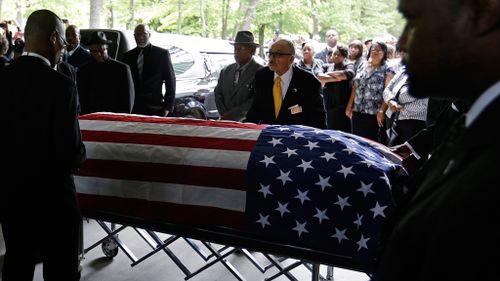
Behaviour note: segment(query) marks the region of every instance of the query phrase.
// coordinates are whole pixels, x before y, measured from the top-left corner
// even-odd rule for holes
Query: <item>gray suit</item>
[[[254,80],[255,72],[263,66],[253,60],[252,58],[240,76],[236,85],[234,85],[234,79],[238,66],[237,62],[227,66],[222,70],[218,80],[218,83],[214,91],[216,105],[222,120],[223,119],[241,121],[246,115],[251,105],[254,98]]]

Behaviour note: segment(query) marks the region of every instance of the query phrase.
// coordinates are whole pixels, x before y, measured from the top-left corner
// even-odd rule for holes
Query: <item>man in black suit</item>
[[[168,50],[152,45],[149,41],[151,34],[148,26],[144,24],[138,24],[134,31],[134,35],[137,47],[123,54],[123,61],[130,66],[135,87],[136,98],[133,113],[146,115],[167,116],[173,109],[175,96],[176,84],[175,74]],[[165,94],[162,90],[163,84],[165,88]]]
[[[498,49],[500,34],[500,0],[485,1],[433,0],[399,0],[399,10],[409,20],[400,39],[408,48],[408,69],[411,94],[417,97],[425,96],[464,100],[472,102],[470,109],[449,128],[450,134],[441,147],[437,148],[409,187],[409,191],[387,221],[383,234],[382,248],[375,271],[374,281],[410,280],[456,280],[498,280],[500,259],[499,229],[500,209],[497,204],[500,193],[498,181],[498,162],[500,158],[500,147],[494,131],[500,119],[500,53]]]
[[[80,99],[81,109],[81,114],[100,112],[131,113],[133,108],[135,95],[133,83],[129,66],[123,63],[109,57],[107,49],[109,44],[113,42],[107,39],[105,33],[101,31],[97,31],[92,34],[87,45],[89,46],[92,57],[92,61],[80,67],[77,73],[78,90]]]
[[[76,25],[69,25],[66,29],[65,33],[68,44],[65,56],[64,57],[64,61],[70,64],[78,69],[82,65],[87,63],[91,61],[91,56],[88,50],[83,48],[80,44],[81,38],[80,31]]]
[[[269,124],[287,124],[304,125],[319,128],[326,128],[326,117],[321,94],[321,85],[318,79],[311,73],[298,67],[293,64],[295,52],[295,49],[291,41],[284,39],[280,39],[273,44],[269,52],[269,60],[268,67],[262,68],[255,73],[255,98],[251,107],[246,116],[246,122]]]
[[[25,26],[26,53],[13,64],[6,68],[0,77],[3,98],[0,117],[3,122],[4,133],[0,143],[3,148],[2,158],[6,163],[1,170],[0,203],[0,213],[6,249],[2,275],[2,281],[23,281],[32,280],[36,263],[40,258],[43,263],[44,280],[79,280],[79,228],[81,217],[76,197],[72,171],[78,168],[85,159],[85,147],[82,143],[77,112],[77,90],[73,81],[53,69],[64,49],[65,44],[63,23],[57,15],[47,10],[37,10],[30,15]]]

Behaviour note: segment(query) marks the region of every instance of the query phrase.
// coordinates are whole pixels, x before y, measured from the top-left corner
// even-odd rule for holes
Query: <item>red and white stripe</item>
[[[250,154],[261,131],[266,126],[230,122],[177,118],[166,118],[106,113],[96,113],[80,116],[80,125],[87,152],[87,160],[75,177],[78,196],[82,209],[96,210],[148,219],[200,224],[215,224],[229,226],[242,226],[246,196],[246,184],[245,171]]]

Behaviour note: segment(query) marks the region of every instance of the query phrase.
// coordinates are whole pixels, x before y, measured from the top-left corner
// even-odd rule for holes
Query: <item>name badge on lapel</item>
[[[291,112],[292,115],[297,114],[302,112],[302,107],[299,105],[297,104],[288,108]]]

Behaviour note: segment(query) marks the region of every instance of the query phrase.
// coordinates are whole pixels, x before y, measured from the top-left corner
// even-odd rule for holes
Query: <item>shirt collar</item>
[[[50,67],[51,65],[49,60],[41,55],[37,53],[31,52],[23,52],[22,56],[26,56],[37,57],[41,59]]]
[[[293,71],[293,69],[292,71],[293,66],[290,66],[288,70],[282,75],[281,74],[281,79],[287,86],[290,82],[292,77]],[[276,79],[279,75],[275,73],[274,74],[274,79]]]
[[[485,91],[473,104],[468,112],[467,111],[465,122],[465,126],[468,127],[473,123],[484,109],[500,95],[500,80],[499,80]]]

